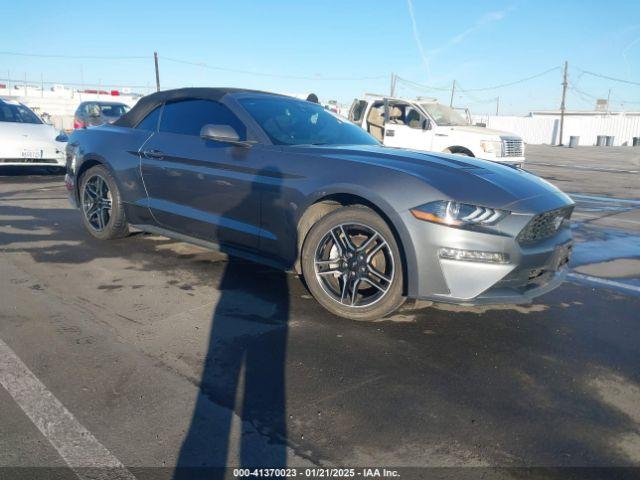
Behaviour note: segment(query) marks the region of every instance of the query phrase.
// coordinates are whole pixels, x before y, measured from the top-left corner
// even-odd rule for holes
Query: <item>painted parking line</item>
[[[612,203],[636,206],[640,206],[640,200],[623,198],[607,197],[604,196],[588,195],[569,193],[570,197],[578,200],[585,203]]]
[[[630,170],[610,168],[600,167],[593,167],[581,165],[567,164],[548,163],[542,162],[526,162],[527,164],[532,165],[567,168],[590,171],[605,172],[617,173],[640,174],[640,170]]]
[[[640,294],[640,286],[630,284],[607,279],[592,276],[573,272],[568,274],[567,278],[574,280],[607,287],[624,290],[625,291],[632,292],[636,294]]]
[[[102,471],[103,478],[122,480],[135,480],[135,478],[114,455],[93,436],[35,376],[6,343],[0,340],[0,384],[12,396],[14,400],[80,479],[87,480],[96,478],[97,470]]]

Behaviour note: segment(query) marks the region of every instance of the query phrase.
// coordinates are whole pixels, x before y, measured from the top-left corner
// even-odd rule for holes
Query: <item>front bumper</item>
[[[61,157],[45,158],[0,158],[0,166],[22,166],[26,167],[33,166],[61,167],[65,167],[66,163],[64,158],[62,155]]]
[[[560,285],[567,274],[567,265],[572,249],[571,232],[569,226],[562,226],[555,235],[531,245],[521,245],[515,240],[515,235],[504,232],[488,233],[458,229],[417,220],[408,213],[405,223],[411,226],[410,230],[417,264],[413,277],[409,279],[408,295],[413,298],[442,302],[473,305],[482,304],[526,303]],[[442,247],[502,253],[508,256],[507,263],[493,263],[439,258],[438,249]],[[513,218],[513,222],[521,222],[523,226],[530,217],[523,215],[521,219]]]
[[[482,154],[477,157],[483,160],[487,160],[512,166],[523,167],[525,163],[525,156],[513,157],[502,157],[496,156],[492,154]]]
[[[76,186],[75,176],[67,171],[65,178],[65,186],[68,192],[68,199],[71,204],[74,208],[79,208],[79,203],[78,192]]]
[[[14,148],[2,148],[0,152],[0,166],[37,166],[62,167],[66,167],[66,158],[65,153],[66,143],[58,142],[54,142],[55,146],[50,144],[42,145],[26,145],[25,149],[38,153],[37,157],[31,158],[22,156],[22,150],[18,150]]]

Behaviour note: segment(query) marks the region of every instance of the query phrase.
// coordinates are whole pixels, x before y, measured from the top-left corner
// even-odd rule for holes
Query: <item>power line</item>
[[[469,90],[466,89],[461,86],[459,82],[457,82],[457,90],[465,94],[465,96],[469,98],[474,102],[480,104],[484,104],[493,103],[497,100],[495,98],[487,99],[480,99],[477,97],[469,93]],[[473,91],[475,90],[470,90]]]
[[[551,72],[562,69],[559,66],[554,67],[534,75],[529,76],[512,82],[501,84],[495,86],[478,88],[468,89],[465,91],[470,92],[474,92],[492,90],[503,88],[525,82],[545,75]]]
[[[636,82],[617,78],[588,71],[584,70],[578,68],[582,75],[583,74],[589,75],[600,78],[618,82],[633,85],[640,86],[640,82]]]
[[[595,100],[599,100],[604,98],[604,96],[598,96],[594,95],[576,87],[575,84],[570,83],[570,89],[576,93],[583,101],[588,102]],[[623,104],[640,104],[640,101],[633,101],[622,99],[616,96],[613,96],[616,100],[614,103],[622,105]]]
[[[539,73],[522,78],[514,81],[493,86],[486,87],[465,89],[460,88],[458,89],[467,93],[472,92],[486,91],[499,89],[522,83],[545,75],[554,71],[560,70],[561,66],[557,66]],[[444,91],[449,91],[452,87],[437,87],[420,84],[419,83],[407,80],[400,77],[396,78],[407,86],[413,87],[417,89]],[[484,102],[484,100],[477,100],[480,102]],[[491,102],[494,102],[492,98]],[[469,95],[472,99],[471,95]]]
[[[411,81],[400,77],[396,76],[397,80],[409,88],[413,88],[416,90],[428,90],[443,91],[447,91],[451,90],[449,86],[444,87],[440,87],[430,86]]]
[[[159,56],[160,59],[176,63],[200,67],[212,70],[249,75],[274,78],[286,79],[309,80],[334,81],[365,80],[374,80],[387,78],[387,75],[370,76],[360,77],[333,77],[311,76],[305,76],[287,75],[264,72],[244,70],[213,66],[202,62],[195,62],[182,60],[163,56]]]
[[[0,51],[0,55],[17,56],[27,57],[46,58],[71,59],[83,59],[87,60],[91,59],[96,60],[103,60],[107,59],[116,60],[129,60],[134,59],[138,60],[143,59],[147,60],[150,56],[120,56],[98,55],[74,55],[52,54],[42,54],[28,53],[5,51]]]
[[[193,62],[169,57],[159,56],[163,60],[180,64],[195,66],[212,70],[256,76],[285,79],[310,80],[332,81],[369,80],[377,80],[387,78],[387,74],[383,75],[356,77],[328,77],[318,76],[288,75],[272,73],[229,68],[213,66],[202,62]],[[103,55],[76,55],[54,54],[42,54],[6,51],[0,51],[0,55],[42,58],[68,59],[83,60],[149,60],[152,55],[137,55],[125,56]]]
[[[36,80],[20,79],[0,78],[0,82],[12,83],[15,85],[24,85],[25,83],[31,85],[61,85],[73,87],[89,87],[112,88],[110,87],[120,88],[124,87],[145,89],[149,87],[149,85],[129,85],[125,83],[117,84],[108,84],[100,82],[87,82],[77,83],[61,81],[44,81],[40,79]]]

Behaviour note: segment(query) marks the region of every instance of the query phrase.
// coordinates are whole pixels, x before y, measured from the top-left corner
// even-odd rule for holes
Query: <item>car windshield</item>
[[[376,140],[359,127],[352,124],[346,119],[342,119],[326,110],[322,106],[309,102],[284,98],[254,98],[239,99],[241,104],[256,121],[265,132],[274,144],[285,145],[356,145],[372,145],[379,144]]]
[[[112,117],[119,117],[125,114],[129,109],[129,107],[123,104],[100,104],[99,107],[102,115]]]
[[[29,124],[43,124],[42,120],[33,112],[30,109],[23,105],[15,103],[0,103],[0,122],[28,123]]]
[[[433,119],[438,126],[458,126],[469,125],[468,120],[462,115],[460,113],[449,107],[438,103],[422,103],[421,106]]]

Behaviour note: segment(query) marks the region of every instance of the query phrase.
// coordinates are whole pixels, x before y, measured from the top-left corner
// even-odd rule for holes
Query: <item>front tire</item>
[[[363,206],[349,206],[334,210],[316,223],[309,232],[303,244],[301,262],[304,278],[311,293],[322,306],[336,315],[353,320],[373,320],[381,318],[391,313],[401,306],[405,299],[402,294],[403,288],[403,267],[399,249],[393,233],[385,221],[371,209]]]
[[[129,234],[128,225],[119,190],[114,177],[108,169],[102,165],[98,165],[89,169],[82,175],[80,185],[80,204],[84,226],[91,235],[102,240],[121,238]]]

